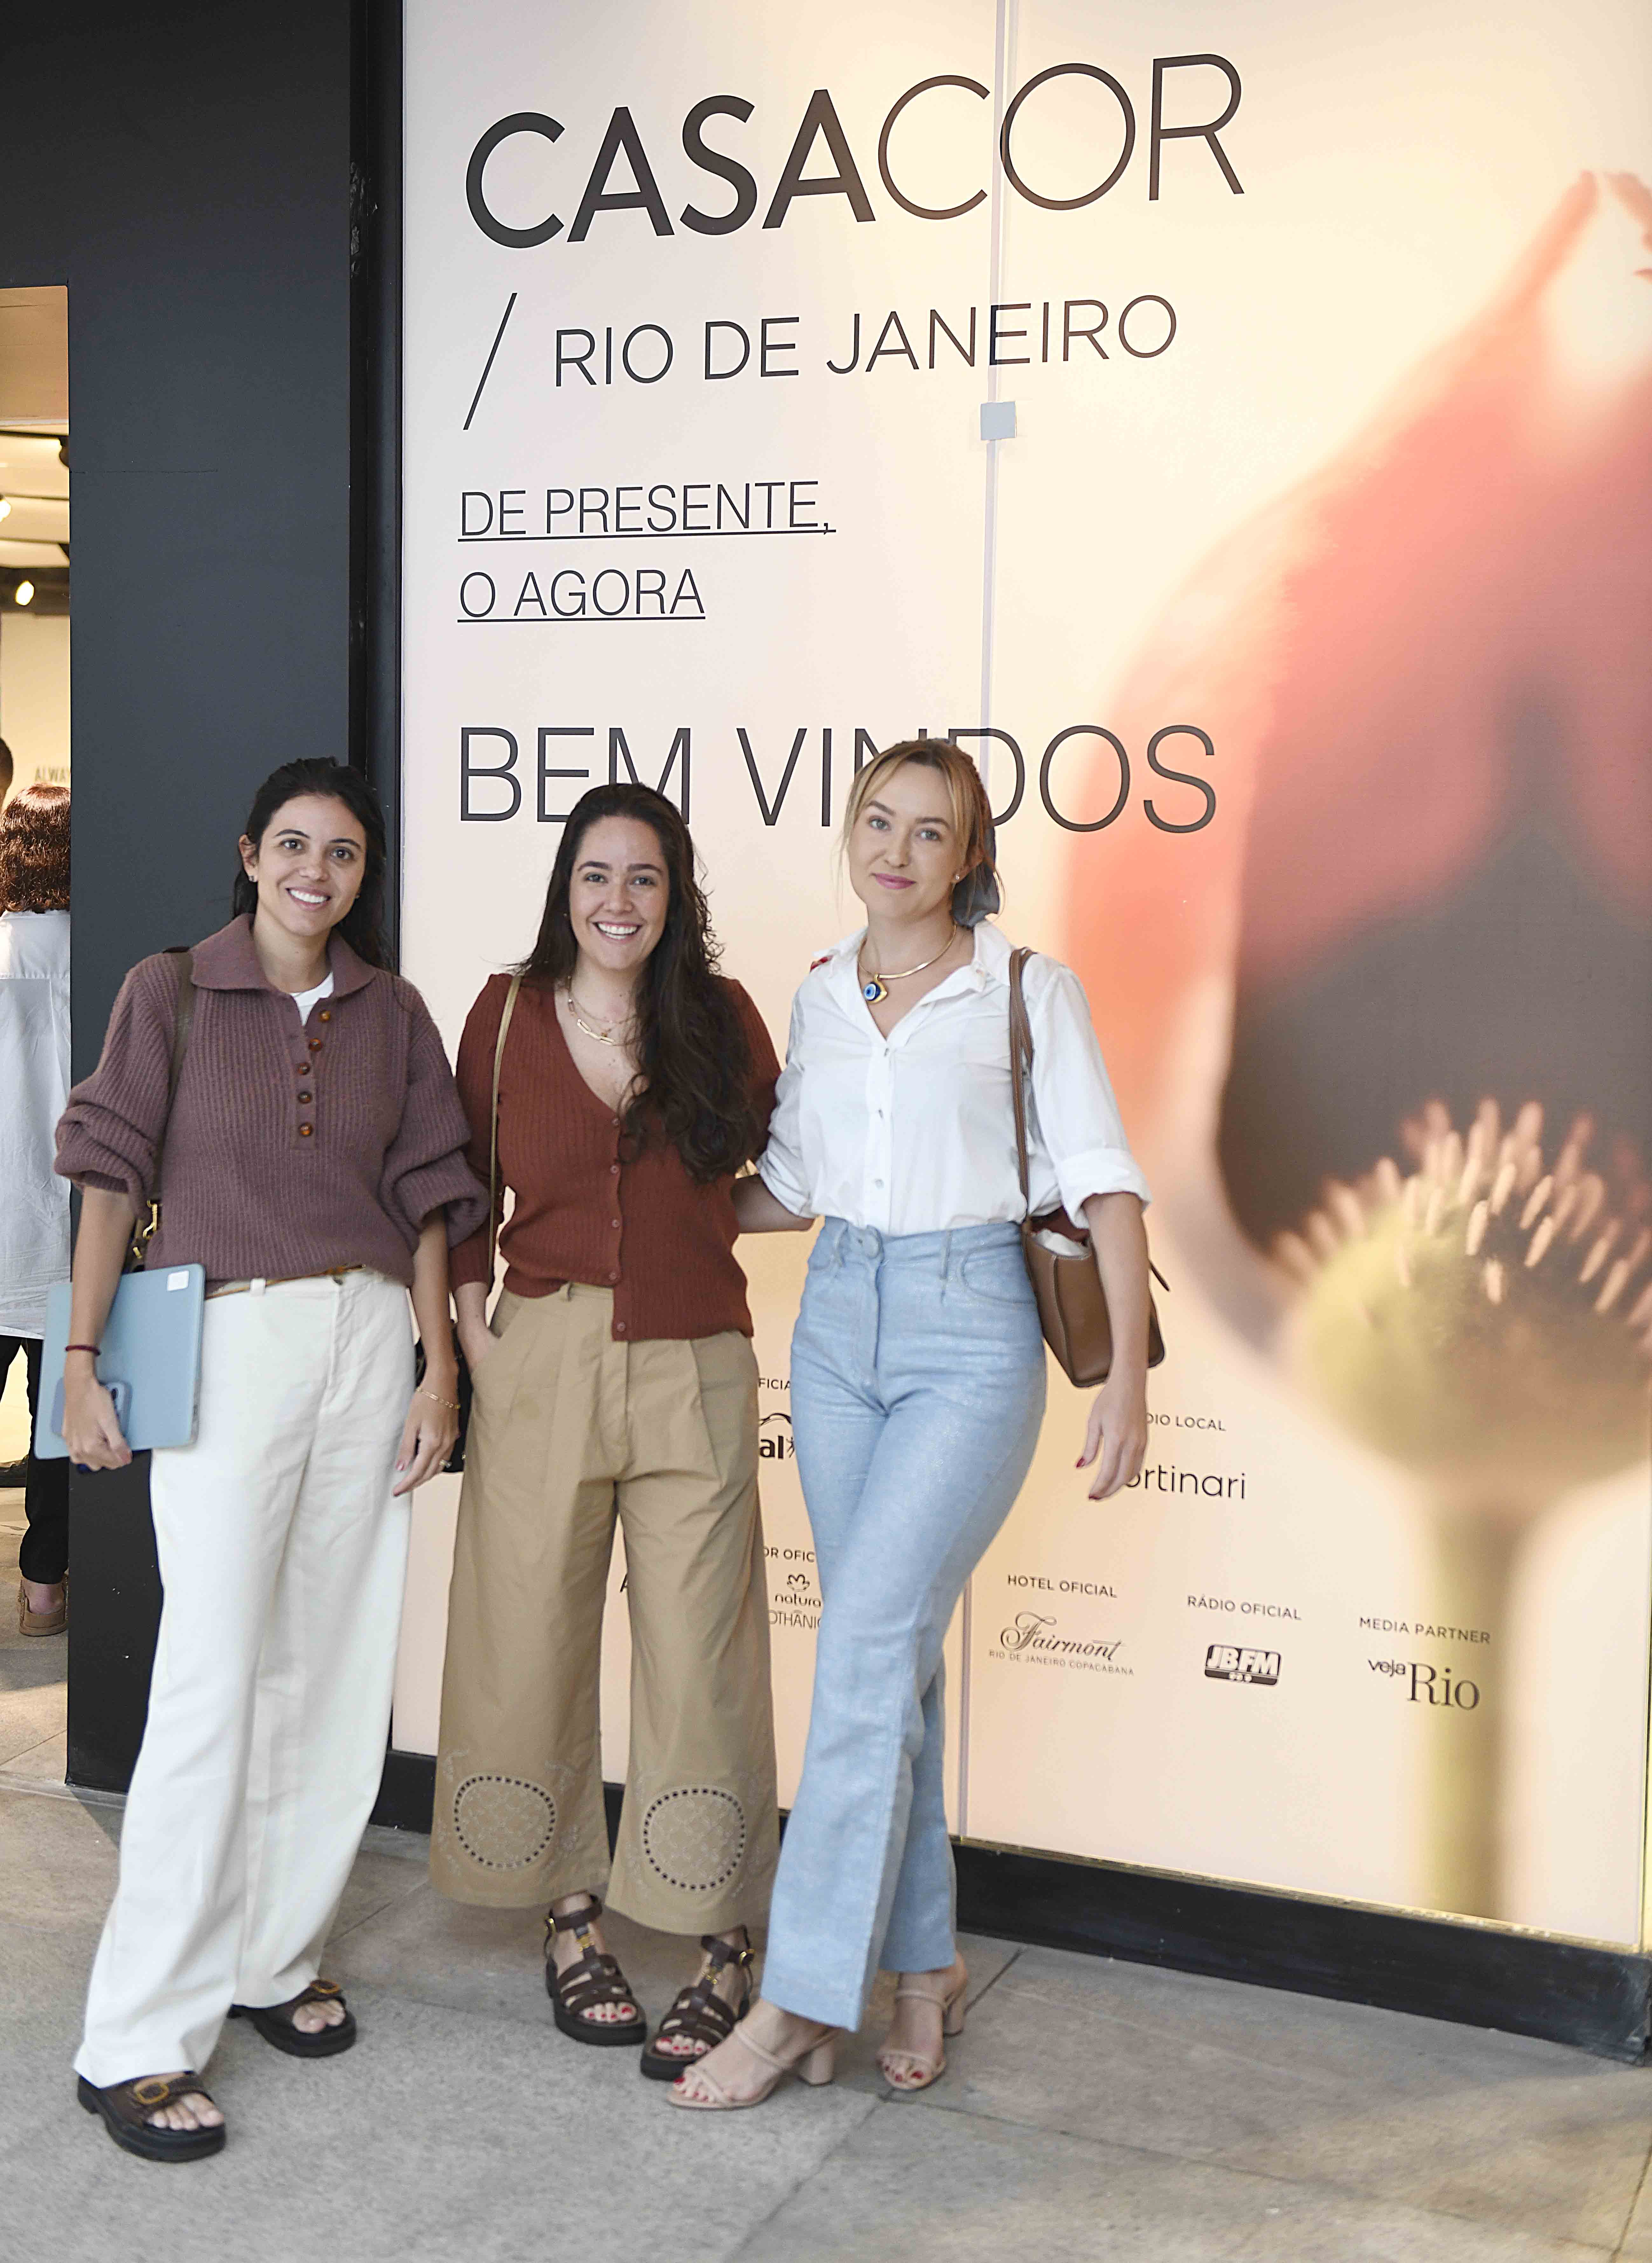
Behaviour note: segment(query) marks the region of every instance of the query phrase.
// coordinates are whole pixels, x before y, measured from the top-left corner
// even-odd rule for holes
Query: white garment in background
[[[1019,1220],[1026,1214],[1018,1179],[1008,1038],[1010,944],[985,919],[974,929],[974,956],[906,1013],[885,1039],[861,995],[855,959],[864,930],[847,939],[809,972],[794,999],[786,1062],[759,1173],[778,1200],[800,1215],[834,1217],[886,1234],[903,1235]],[[1129,1150],[1080,982],[1065,965],[1039,953],[1028,961],[1022,980],[1035,1050],[1028,1135],[1032,1215],[1064,1207],[1076,1220],[1087,1197],[1126,1189],[1148,1202],[1149,1188]]]
[[[99,2088],[148,2074],[206,2067],[232,2001],[260,2006],[289,2000],[313,1979],[379,1786],[386,1742],[409,1531],[409,1500],[392,1500],[393,1465],[414,1380],[406,1290],[370,1271],[210,1298],[206,1304],[197,1442],[154,1454],[149,1486],[164,1598],[144,1738],[126,1805],[118,1888],[94,1963],[77,2071]]]
[[[301,1024],[306,1023],[312,1009],[322,998],[332,996],[334,989],[334,977],[330,968],[321,982],[307,991],[292,994]]]
[[[69,1187],[53,1170],[55,1125],[66,1103],[69,1085],[70,915],[66,912],[13,912],[0,915],[0,1336],[42,1337],[47,1290],[69,1276]]]

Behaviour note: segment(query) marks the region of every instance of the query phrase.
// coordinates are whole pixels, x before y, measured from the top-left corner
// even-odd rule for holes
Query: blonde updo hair
[[[1000,896],[995,862],[996,844],[989,799],[974,760],[949,741],[926,738],[899,741],[880,753],[856,775],[847,800],[840,845],[846,853],[855,828],[867,803],[894,770],[909,763],[935,771],[945,784],[963,864],[963,875],[953,891],[953,915],[961,925],[974,926],[983,915],[999,909]]]

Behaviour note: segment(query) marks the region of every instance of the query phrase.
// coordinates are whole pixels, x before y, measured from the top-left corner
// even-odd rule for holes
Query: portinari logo
[[[1205,1677],[1271,1687],[1276,1685],[1280,1676],[1281,1659],[1279,1652],[1217,1644],[1208,1647],[1204,1668]]]

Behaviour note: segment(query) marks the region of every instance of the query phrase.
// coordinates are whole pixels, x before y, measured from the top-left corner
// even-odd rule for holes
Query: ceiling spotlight
[[[9,501],[0,496],[0,520],[3,520],[11,514],[12,506]]]
[[[15,591],[15,601],[18,606],[25,607],[31,604],[35,594],[34,583],[25,578],[17,584]]]

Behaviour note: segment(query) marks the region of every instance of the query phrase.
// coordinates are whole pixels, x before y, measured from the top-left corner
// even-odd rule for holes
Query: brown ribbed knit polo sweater
[[[486,1213],[486,1197],[463,1160],[467,1131],[439,1036],[416,989],[395,974],[369,966],[335,933],[328,950],[335,989],[301,1026],[292,998],[266,983],[244,916],[194,948],[194,1019],[166,1139],[161,1229],[148,1247],[149,1269],[200,1262],[212,1283],[297,1276],[359,1263],[409,1285],[422,1223],[445,1205],[451,1241],[470,1233]],[[117,997],[98,1068],[71,1092],[57,1131],[56,1171],[80,1185],[126,1193],[142,1210],[163,1124],[181,965],[165,953],[139,963]]]
[[[539,1298],[571,1281],[614,1289],[614,1338],[626,1341],[701,1338],[728,1331],[753,1334],[743,1273],[732,1252],[736,1229],[729,1176],[704,1185],[692,1180],[675,1148],[655,1140],[629,1159],[622,1153],[620,1120],[581,1077],[561,1032],[553,991],[523,984],[507,1036],[500,1083],[499,1158],[501,1184],[513,1190],[516,1204],[500,1238],[509,1291]],[[494,1055],[509,977],[491,977],[471,1009],[459,1046],[457,1074],[460,1098],[472,1127],[470,1167],[487,1184]],[[725,983],[747,1038],[754,1106],[763,1124],[772,1114],[779,1065],[761,1016],[741,985]],[[452,1252],[454,1285],[487,1277],[486,1221],[481,1229]]]

